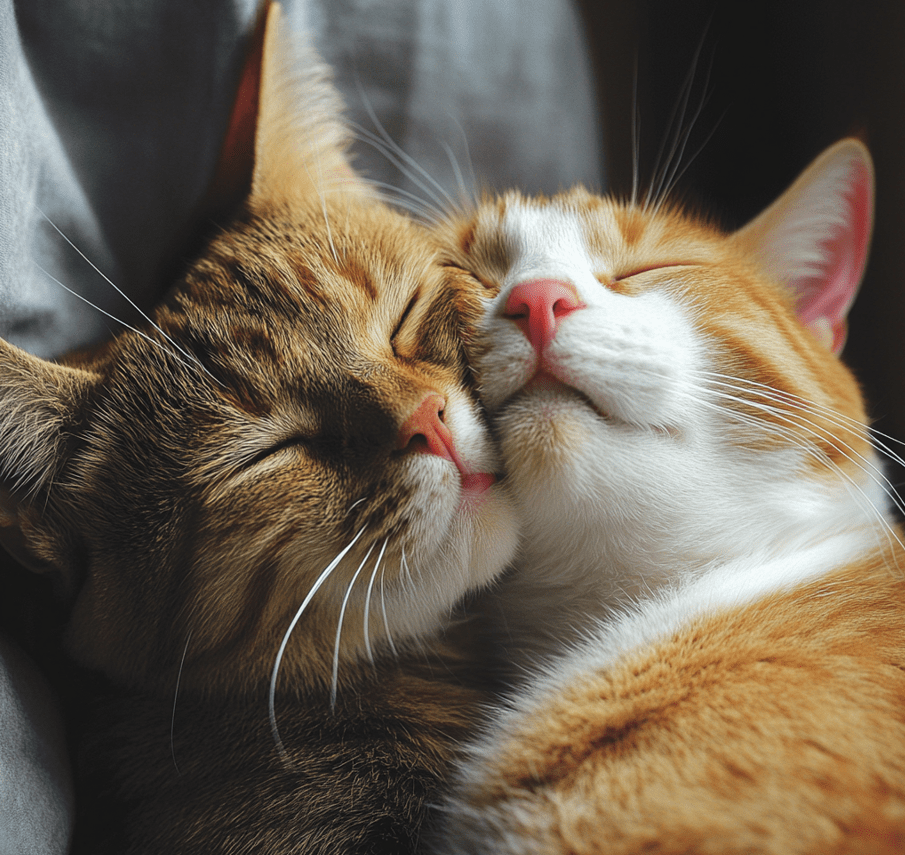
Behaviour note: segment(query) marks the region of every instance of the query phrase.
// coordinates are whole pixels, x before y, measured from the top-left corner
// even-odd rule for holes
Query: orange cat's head
[[[823,528],[859,524],[886,501],[867,436],[863,406],[855,380],[834,354],[844,341],[845,317],[863,271],[871,227],[872,169],[865,147],[850,139],[826,151],[774,205],[747,226],[732,235],[666,204],[631,205],[576,190],[548,199],[528,199],[515,192],[481,204],[474,213],[452,219],[441,233],[449,260],[474,274],[486,287],[486,313],[472,352],[483,396],[498,430],[509,480],[525,524],[526,562],[546,578],[579,579],[591,568],[606,567],[614,597],[630,589],[636,580],[672,574],[676,569],[770,549]]]
[[[433,633],[462,594],[489,581],[506,564],[514,545],[514,525],[462,348],[480,314],[479,288],[460,271],[443,265],[423,229],[383,205],[348,167],[333,93],[314,58],[288,58],[275,7],[267,24],[260,81],[250,194],[235,221],[212,240],[144,329],[122,334],[90,359],[58,366],[0,343],[0,466],[3,532],[14,550],[33,566],[61,573],[77,591],[68,637],[78,658],[129,684],[171,683],[185,649],[182,683],[213,691],[259,684],[268,676],[290,625],[280,679],[297,684],[328,682],[335,666],[340,681],[365,655]],[[287,72],[300,66],[306,71],[297,81]]]

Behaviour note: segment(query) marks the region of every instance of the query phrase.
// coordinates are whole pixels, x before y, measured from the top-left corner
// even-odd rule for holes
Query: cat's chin
[[[535,418],[553,421],[576,418],[583,422],[590,418],[593,423],[601,427],[631,429],[639,427],[632,425],[599,406],[585,393],[561,380],[546,370],[540,370],[514,395],[504,402],[497,413],[502,413],[513,407],[524,413],[533,409]]]
[[[680,431],[675,426],[632,422],[601,406],[582,390],[565,382],[549,371],[541,369],[514,395],[503,404],[501,411],[516,401],[524,407],[534,404],[539,408],[538,415],[549,418],[554,418],[571,414],[580,414],[583,420],[586,415],[593,416],[596,424],[603,427],[628,431],[649,432],[662,437],[674,439],[680,437]]]

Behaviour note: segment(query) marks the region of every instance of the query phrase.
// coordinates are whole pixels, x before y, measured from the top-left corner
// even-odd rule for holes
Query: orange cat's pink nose
[[[449,460],[456,462],[453,438],[443,419],[446,404],[444,398],[437,393],[429,393],[399,429],[397,448],[418,453],[434,454]]]
[[[506,317],[514,321],[528,339],[539,355],[554,338],[562,318],[574,311],[584,307],[574,287],[565,281],[549,279],[539,279],[520,283],[514,288],[507,299],[504,313]]]

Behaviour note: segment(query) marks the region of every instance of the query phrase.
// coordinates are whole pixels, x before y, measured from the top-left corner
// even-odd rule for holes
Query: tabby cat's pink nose
[[[397,448],[418,453],[430,453],[457,463],[453,439],[450,431],[444,422],[445,400],[439,393],[429,393],[399,429]]]
[[[554,338],[562,318],[574,311],[584,307],[574,287],[565,281],[549,279],[539,279],[520,283],[511,292],[506,302],[504,315],[514,321],[528,339],[539,355]]]

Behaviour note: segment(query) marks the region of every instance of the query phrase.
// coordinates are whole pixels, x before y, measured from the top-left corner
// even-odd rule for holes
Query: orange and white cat
[[[441,233],[450,261],[474,273],[489,292],[483,328],[471,347],[483,398],[495,425],[524,533],[516,568],[483,604],[501,667],[516,689],[460,770],[439,852],[449,853],[605,855],[902,853],[905,849],[905,547],[889,511],[893,495],[871,443],[859,387],[835,354],[844,342],[845,316],[861,278],[871,231],[873,175],[869,154],[858,141],[846,140],[824,152],[780,199],[747,226],[730,234],[664,203],[625,204],[577,190],[536,201],[512,192],[450,221]]]

